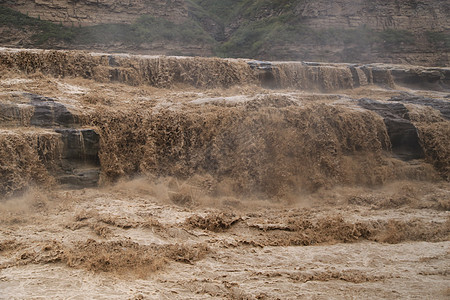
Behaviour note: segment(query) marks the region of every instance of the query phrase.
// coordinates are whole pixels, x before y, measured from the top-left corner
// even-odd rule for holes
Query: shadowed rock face
[[[61,138],[63,142],[63,148],[61,156],[61,169],[57,173],[57,177],[60,183],[75,187],[89,187],[96,186],[98,182],[100,173],[100,164],[98,156],[99,148],[100,148],[99,135],[92,129],[63,128],[65,129],[55,129],[56,132],[61,134]]]
[[[46,129],[37,132],[37,144],[43,147],[39,154],[50,174],[56,178],[59,183],[67,185],[74,188],[96,186],[99,180],[100,166],[98,155],[100,145],[99,136],[93,129],[87,128],[80,128],[79,120],[79,116],[69,111],[66,106],[55,99],[30,93],[24,93],[20,96],[30,99],[30,103],[2,103],[0,106],[0,124],[8,126],[34,126]],[[47,137],[55,135],[55,131],[58,136],[50,141]],[[53,143],[49,147],[47,143]],[[49,156],[48,160],[45,156]]]
[[[31,119],[31,125],[41,127],[45,127],[62,126],[66,127],[74,125],[74,117],[67,109],[64,105],[60,103],[55,101],[54,99],[37,95],[28,93],[23,95],[31,99],[31,104],[34,108],[34,113]]]
[[[384,103],[368,99],[360,99],[358,103],[361,107],[375,112],[383,117],[391,143],[393,153],[402,159],[407,160],[422,158],[424,157],[424,153],[419,141],[417,128],[410,122],[407,108],[402,103]]]
[[[92,129],[82,129],[69,128],[65,129],[55,129],[56,132],[61,134],[61,137],[64,144],[64,150],[63,148],[62,158],[67,159],[71,159],[86,160],[93,161],[98,160],[99,140],[99,135]]]
[[[31,125],[39,127],[53,128],[55,132],[59,133],[62,144],[62,148],[60,160],[57,167],[53,171],[54,175],[60,183],[73,187],[89,187],[96,186],[99,179],[100,169],[100,165],[98,157],[99,145],[99,135],[92,129],[67,128],[70,127],[78,127],[77,118],[62,104],[51,98],[28,93],[24,95],[31,100],[30,104],[34,107],[34,113],[30,121]]]
[[[247,64],[249,65],[251,69],[255,72],[257,77],[259,81],[263,87],[272,88],[276,88],[280,83],[276,81],[278,80],[276,78],[278,73],[276,68],[276,66],[274,71],[274,66],[272,63],[263,61],[249,61]]]

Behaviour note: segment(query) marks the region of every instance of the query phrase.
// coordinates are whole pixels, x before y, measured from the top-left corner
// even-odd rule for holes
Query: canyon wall
[[[365,26],[378,30],[383,30],[391,28],[416,32],[450,30],[450,24],[448,20],[450,13],[450,2],[443,0],[426,1],[410,0],[405,1],[361,0],[352,1],[346,0],[329,1],[325,0],[316,1],[285,1],[292,6],[294,15],[300,19],[304,25],[314,28],[354,28]],[[147,14],[168,19],[177,23],[187,18],[190,8],[185,0],[129,0],[125,1],[113,0],[37,0],[29,1],[21,0],[17,1],[1,0],[0,5],[8,7],[33,17],[65,24],[72,24],[91,25],[105,23],[132,23],[140,15]],[[257,18],[269,17],[281,12],[264,6],[261,10],[256,12]],[[232,24],[227,31],[231,31],[237,24]]]
[[[441,67],[450,65],[450,3],[444,0],[424,1],[413,0],[399,1],[339,0],[335,1],[321,0],[316,1],[304,0],[271,1],[227,0],[219,2],[207,0],[130,0],[126,1],[110,0],[45,0],[23,1],[0,0],[0,8],[4,8],[0,22],[0,44],[9,47],[97,50],[111,52],[130,52],[140,54],[151,54],[248,58],[273,61],[278,60],[292,60],[330,62],[409,64]],[[50,29],[41,24],[23,16],[12,16],[17,11],[34,18],[65,25]],[[156,18],[138,18],[143,15],[149,15]],[[90,27],[99,24],[109,25]]]
[[[43,20],[48,20],[54,22],[60,22],[66,25],[93,25],[105,23],[131,23],[137,19],[140,15],[147,14],[165,18],[176,23],[186,19],[187,15],[187,11],[184,0],[129,0],[125,1],[113,0],[55,0],[13,1],[3,0],[0,4],[18,11],[31,17],[39,18]]]
[[[362,26],[366,26],[378,30],[392,29],[406,30],[416,32],[449,30],[450,26],[448,20],[450,12],[450,2],[444,0],[424,1],[413,0],[401,1],[397,0],[393,1],[377,0],[373,1],[365,0],[357,0],[353,1],[345,0],[336,0],[334,1],[322,0],[316,1],[299,1],[294,10],[296,16],[303,19],[303,23],[314,28],[356,28]]]

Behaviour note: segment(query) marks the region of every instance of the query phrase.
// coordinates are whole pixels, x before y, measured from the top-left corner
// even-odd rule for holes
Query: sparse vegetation
[[[445,32],[435,32],[427,31],[426,34],[426,36],[429,42],[435,46],[449,49],[450,47],[450,34]]]
[[[377,34],[381,39],[386,47],[394,47],[403,44],[408,44],[410,45],[415,43],[415,39],[414,34],[408,31],[404,30],[387,29]]]
[[[73,26],[69,27],[38,19],[29,17],[13,10],[0,6],[0,26],[7,26],[22,30],[31,30],[36,33],[31,37],[31,43],[40,46],[49,46],[55,43],[78,44],[105,44],[113,42],[120,42],[135,45],[157,41],[171,41],[185,43],[212,43],[212,39],[203,29],[200,25],[191,20],[179,25],[164,19],[143,15],[132,24],[106,24],[84,27],[79,27]]]
[[[287,18],[283,17],[271,17],[242,25],[226,42],[218,46],[216,50],[218,55],[223,57],[227,56],[238,57],[236,56],[249,57],[254,57],[260,54],[262,48],[272,43],[283,42],[288,42],[282,38],[287,36],[290,34],[286,30],[287,25],[282,22]],[[297,33],[302,34],[302,30]]]
[[[74,39],[76,33],[74,28],[65,27],[60,24],[55,24],[51,22],[30,17],[26,15],[4,7],[0,6],[0,26],[6,26],[24,30],[31,30],[36,33],[31,37],[32,43],[38,46],[42,45],[51,40],[56,41],[63,41],[69,43]]]
[[[194,42],[195,43],[201,42],[205,43],[212,42],[212,38],[208,34],[200,25],[191,20],[189,20],[182,24],[178,25],[164,19],[159,19],[148,15],[144,15],[139,18],[131,27],[139,41],[149,41],[161,39],[168,40],[172,40],[190,43]]]
[[[150,43],[156,41],[172,41],[184,43],[212,43],[212,38],[197,24],[190,20],[180,25],[178,25],[165,19],[157,18],[147,15],[142,15],[134,24],[105,24],[79,28],[77,31],[77,36],[76,41],[83,44],[99,43],[118,42],[130,43],[136,45],[144,43]]]

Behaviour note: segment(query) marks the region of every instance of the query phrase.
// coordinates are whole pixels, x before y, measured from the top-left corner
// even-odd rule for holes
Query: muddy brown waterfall
[[[230,101],[220,98],[203,101],[186,101],[166,106],[150,101],[145,106],[141,103],[119,110],[103,106],[99,109],[72,113],[54,99],[44,100],[52,104],[53,116],[41,114],[43,118],[57,118],[32,123],[43,104],[34,101],[18,106],[3,104],[4,118],[20,123],[18,117],[34,107],[35,115],[27,126],[51,127],[55,135],[69,134],[68,127],[91,127],[99,139],[99,145],[91,138],[85,141],[93,148],[88,150],[92,162],[68,169],[66,161],[81,158],[78,154],[54,154],[54,160],[36,159],[35,165],[51,171],[48,164],[59,164],[62,171],[52,173],[63,183],[69,180],[62,172],[71,172],[90,180],[78,180],[79,185],[88,185],[97,180],[92,170],[98,160],[102,182],[111,182],[123,177],[131,177],[143,174],[155,176],[172,176],[185,180],[195,175],[212,176],[216,186],[226,183],[234,194],[258,193],[270,197],[282,197],[293,194],[314,191],[320,188],[338,184],[379,185],[394,179],[409,178],[433,178],[438,175],[426,163],[437,159],[436,147],[445,148],[446,139],[431,143],[422,123],[420,132],[404,113],[398,118],[401,122],[392,123],[389,116],[396,113],[386,106],[387,114],[380,114],[378,108],[335,96],[335,101],[314,101],[305,97],[262,93],[240,101]],[[255,84],[276,89],[287,88],[328,92],[376,84],[386,87],[404,83],[405,77],[394,76],[391,72],[410,74],[412,69],[366,65],[335,65],[291,63],[264,63],[252,61],[193,58],[174,58],[92,54],[58,51],[3,51],[0,57],[4,68],[15,68],[28,72],[42,72],[51,76],[74,76],[104,82],[121,82],[132,86],[147,85],[158,87],[185,86],[215,88],[230,88],[236,85]],[[417,145],[426,156],[421,164],[411,165],[396,156],[394,134],[407,134],[401,130],[411,130],[416,133]],[[65,151],[87,151],[68,149],[72,147],[82,147],[88,133],[83,133],[83,143],[74,144],[71,139],[62,137]],[[445,178],[448,174],[448,163],[440,159],[437,168]],[[446,77],[435,82],[437,89],[448,89]],[[416,74],[427,76],[428,69],[416,70]],[[8,178],[8,190],[15,190],[14,184]],[[28,173],[26,181],[31,182],[35,179]],[[410,127],[398,127],[406,121]],[[17,189],[22,188],[23,184],[18,184]],[[213,193],[220,189],[211,188]]]
[[[414,298],[447,299],[450,191],[449,180],[450,152],[449,68],[380,64],[332,64],[308,62],[271,62],[254,60],[155,56],[64,51],[0,49],[0,298],[59,297],[125,299],[271,299],[331,298]]]

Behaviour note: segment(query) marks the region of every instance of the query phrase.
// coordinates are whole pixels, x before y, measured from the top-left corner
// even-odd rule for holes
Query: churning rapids
[[[235,299],[424,298],[445,299],[449,297],[448,278],[450,267],[450,69],[378,64],[361,65],[296,62],[266,62],[232,59],[144,56],[63,51],[0,49],[0,232],[0,298],[29,299],[43,298],[150,299],[195,299],[224,298]]]

